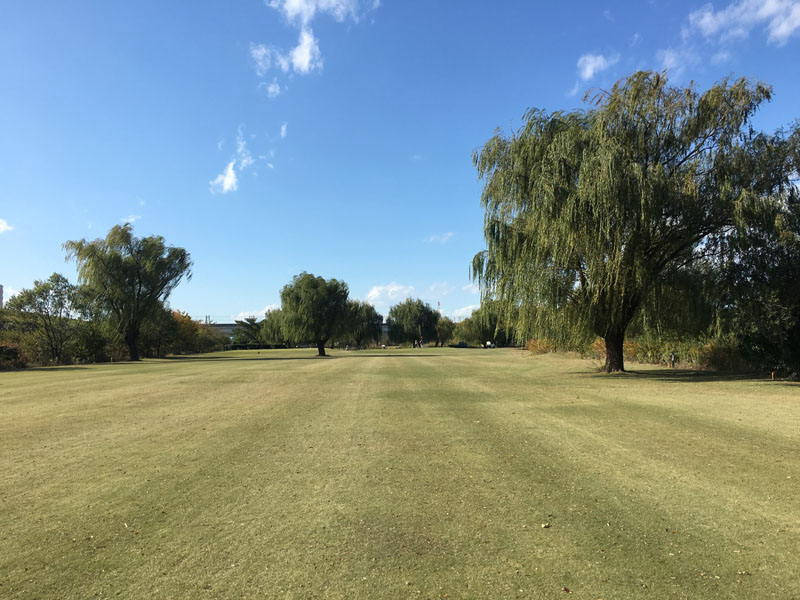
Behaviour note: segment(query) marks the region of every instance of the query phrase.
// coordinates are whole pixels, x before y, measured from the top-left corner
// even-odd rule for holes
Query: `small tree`
[[[347,320],[346,333],[355,343],[359,347],[371,341],[376,341],[380,340],[382,329],[383,318],[372,305],[360,300],[351,300],[348,304],[349,311]]]
[[[33,288],[23,290],[7,302],[7,309],[24,313],[21,328],[28,331],[37,354],[41,355],[48,363],[61,364],[67,357],[67,346],[76,330],[76,319],[78,315],[76,308],[77,288],[61,275],[54,272],[46,281],[35,280]]]
[[[79,278],[112,320],[115,328],[127,344],[131,360],[139,360],[139,338],[142,326],[146,320],[163,306],[172,291],[184,277],[191,278],[191,262],[189,254],[182,248],[168,247],[161,236],[134,238],[131,224],[113,227],[105,237],[89,241],[85,239],[66,242],[67,259],[73,259],[77,262]]]
[[[440,317],[436,324],[436,345],[444,346],[449,341],[452,339],[455,331],[456,324],[448,317]]]
[[[293,278],[292,282],[286,285],[281,292],[284,336],[293,340],[313,342],[317,347],[319,356],[325,356],[325,343],[339,333],[346,324],[348,313],[348,287],[344,282],[334,279],[329,280],[304,272]]]
[[[284,333],[283,318],[283,312],[279,309],[274,309],[267,312],[264,319],[261,323],[261,337],[265,342],[274,346],[289,345],[289,341]]]
[[[419,299],[408,298],[405,301],[391,307],[387,320],[389,327],[389,336],[393,341],[401,343],[408,342],[422,338],[429,341],[435,340],[437,336],[436,325],[439,318],[439,313],[432,309],[430,305]]]
[[[236,326],[233,330],[232,339],[234,344],[259,344],[263,343],[262,338],[262,327],[255,317],[248,317],[243,320],[235,320]]]

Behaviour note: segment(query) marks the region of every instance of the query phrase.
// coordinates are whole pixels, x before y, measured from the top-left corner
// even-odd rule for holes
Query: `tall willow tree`
[[[166,246],[164,239],[159,236],[134,238],[131,224],[113,227],[105,237],[89,241],[83,239],[64,243],[68,259],[74,259],[78,265],[79,280],[111,319],[117,331],[128,345],[130,360],[139,360],[139,340],[141,328],[145,321],[159,311],[172,291],[184,277],[191,278],[191,259],[186,249]]]
[[[606,340],[606,372],[624,371],[623,344],[627,327],[647,298],[693,261],[724,251],[726,235],[746,227],[749,220],[769,219],[775,192],[788,182],[785,170],[777,167],[771,149],[752,142],[758,137],[747,125],[760,104],[771,97],[771,88],[758,82],[724,80],[704,93],[669,86],[665,74],[639,71],[594,97],[590,111],[547,113],[538,109],[527,111],[523,128],[507,136],[498,131],[472,158],[485,185],[482,193],[487,249],[473,258],[472,275],[481,283],[485,297],[498,298],[519,332],[562,339],[593,334]]]

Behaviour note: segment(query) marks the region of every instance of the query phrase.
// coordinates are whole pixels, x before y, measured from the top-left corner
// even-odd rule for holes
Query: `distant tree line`
[[[455,325],[449,318],[442,316],[420,300],[409,299],[392,307],[387,317],[388,337],[383,341],[383,317],[371,304],[350,298],[347,283],[334,279],[327,279],[304,272],[294,277],[280,292],[281,308],[268,311],[262,321],[253,316],[237,322],[233,334],[233,343],[237,345],[268,345],[274,347],[291,347],[299,345],[313,345],[321,356],[326,356],[325,346],[361,348],[384,341],[399,344],[410,344],[414,341],[442,346],[452,338]]]

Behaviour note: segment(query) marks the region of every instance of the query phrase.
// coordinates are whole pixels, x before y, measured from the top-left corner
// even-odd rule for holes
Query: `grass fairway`
[[[234,352],[207,357],[0,373],[0,598],[588,598],[799,598],[800,589],[800,386],[778,382],[718,378],[652,369],[616,376],[596,374],[588,362],[509,351],[430,349],[337,353],[326,359],[314,358],[315,350]]]

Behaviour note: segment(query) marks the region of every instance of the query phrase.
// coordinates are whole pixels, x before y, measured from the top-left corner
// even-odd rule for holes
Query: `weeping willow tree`
[[[184,277],[191,278],[191,261],[189,253],[185,249],[167,246],[162,236],[134,237],[131,224],[114,226],[105,237],[89,241],[85,239],[65,242],[64,248],[67,252],[67,259],[74,259],[77,263],[79,280],[85,287],[87,293],[109,317],[118,334],[123,338],[129,349],[130,361],[139,360],[139,342],[141,329],[145,322],[162,309],[164,304],[172,291]]]
[[[472,272],[481,285],[484,298],[497,298],[519,333],[567,340],[596,334],[606,341],[606,372],[624,371],[623,346],[627,327],[648,299],[694,262],[724,251],[726,236],[745,228],[750,220],[767,219],[774,213],[774,194],[786,181],[786,172],[776,167],[769,148],[761,149],[748,123],[759,105],[770,98],[771,87],[743,79],[722,81],[701,95],[692,87],[669,87],[665,73],[638,72],[591,98],[591,110],[571,112],[527,111],[522,128],[508,136],[499,131],[472,157],[484,186],[482,193],[487,249],[473,257]]]

